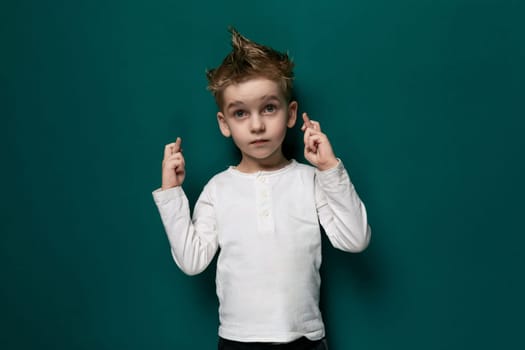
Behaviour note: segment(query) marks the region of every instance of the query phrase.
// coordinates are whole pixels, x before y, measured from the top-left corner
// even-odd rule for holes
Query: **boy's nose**
[[[264,131],[265,129],[264,123],[262,119],[259,115],[252,115],[252,116],[250,119],[250,126],[251,132],[256,133],[258,133]]]

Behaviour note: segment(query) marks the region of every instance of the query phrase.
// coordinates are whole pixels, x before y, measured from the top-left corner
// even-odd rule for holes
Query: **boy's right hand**
[[[182,154],[181,143],[181,138],[177,136],[176,142],[165,145],[164,158],[162,164],[162,190],[171,188],[182,185],[185,177],[185,163],[184,158]]]

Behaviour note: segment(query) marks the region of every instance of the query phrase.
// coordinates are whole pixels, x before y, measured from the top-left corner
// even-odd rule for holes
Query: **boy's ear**
[[[228,137],[232,136],[231,135],[231,132],[229,127],[227,123],[226,122],[224,114],[222,112],[218,112],[217,114],[217,118],[220,130],[223,136]]]
[[[289,103],[288,108],[288,119],[287,124],[288,128],[292,128],[295,124],[297,119],[297,115],[298,105],[296,101],[293,101]]]

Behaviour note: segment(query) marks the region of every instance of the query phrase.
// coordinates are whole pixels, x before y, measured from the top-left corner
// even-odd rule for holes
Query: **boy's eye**
[[[245,115],[245,111],[241,110],[238,110],[233,113],[233,114],[236,118],[240,118],[244,116]]]
[[[275,112],[276,108],[276,106],[272,104],[269,104],[265,106],[264,111],[270,113],[271,113]]]

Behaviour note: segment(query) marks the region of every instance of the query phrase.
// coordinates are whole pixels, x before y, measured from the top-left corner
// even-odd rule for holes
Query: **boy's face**
[[[237,84],[228,86],[222,93],[222,111],[218,112],[217,116],[221,133],[227,137],[231,136],[243,155],[239,166],[248,171],[255,171],[279,165],[285,160],[281,147],[286,134],[286,129],[294,126],[297,114],[297,105],[295,101],[287,103],[280,86],[277,82],[264,78],[254,78]]]

